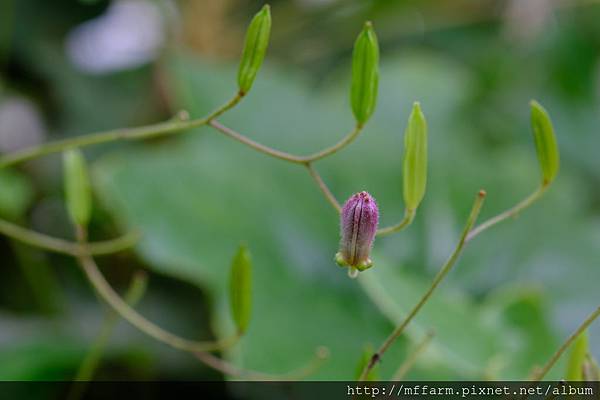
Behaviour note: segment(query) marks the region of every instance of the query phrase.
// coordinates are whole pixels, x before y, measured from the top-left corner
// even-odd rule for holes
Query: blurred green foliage
[[[132,271],[140,267],[152,269],[148,294],[141,302],[141,313],[189,337],[227,336],[234,330],[227,302],[227,273],[239,241],[246,241],[253,256],[253,316],[244,340],[226,356],[238,365],[267,372],[284,372],[306,362],[319,344],[331,348],[331,358],[313,377],[320,379],[350,379],[367,343],[377,346],[418,298],[456,242],[474,194],[482,187],[489,192],[482,219],[513,205],[536,187],[539,173],[528,115],[531,97],[545,105],[553,120],[561,153],[561,172],[549,192],[532,209],[473,240],[448,279],[384,360],[379,373],[385,379],[403,362],[409,341],[418,341],[432,328],[437,335],[407,379],[524,378],[535,364],[543,363],[569,331],[597,306],[600,275],[600,156],[600,101],[600,5],[573,2],[551,11],[537,32],[521,32],[501,13],[513,3],[460,1],[444,7],[437,2],[334,2],[321,7],[307,7],[303,1],[274,1],[272,41],[267,61],[248,97],[221,120],[256,140],[293,153],[305,154],[336,142],[353,124],[348,98],[352,42],[366,18],[375,21],[382,57],[378,108],[355,144],[316,166],[340,201],[357,191],[367,190],[378,200],[384,226],[397,222],[402,216],[402,135],[413,100],[419,100],[428,120],[429,162],[428,190],[413,225],[406,232],[375,240],[374,267],[354,282],[333,261],[338,239],[337,216],[302,169],[258,154],[206,128],[175,137],[143,143],[122,143],[88,149],[97,201],[91,227],[92,237],[105,238],[136,227],[144,234],[134,253],[102,259],[107,277],[118,287],[125,286]],[[154,64],[96,77],[74,69],[64,54],[64,37],[74,26],[104,12],[108,2],[40,1],[18,1],[10,34],[2,37],[1,101],[17,94],[33,100],[44,116],[51,139],[111,128],[156,122],[184,107],[194,118],[206,114],[236,91],[235,61],[209,59],[201,52],[171,42]],[[0,269],[6,278],[0,284],[0,379],[65,379],[73,375],[98,330],[103,312],[70,259],[21,248],[4,237],[0,239]],[[63,204],[59,157],[48,157],[0,174],[0,215],[51,234],[68,238],[71,234]],[[147,339],[128,326],[121,326],[115,333],[100,377],[211,379],[217,376],[187,356]],[[244,26],[260,5],[244,1],[228,15],[231,26]],[[590,331],[590,350],[598,357],[600,350],[598,323]],[[49,297],[56,303],[49,309],[39,306]],[[563,365],[551,377],[560,377]]]

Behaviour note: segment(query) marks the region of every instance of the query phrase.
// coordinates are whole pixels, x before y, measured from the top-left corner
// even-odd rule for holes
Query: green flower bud
[[[567,381],[582,381],[583,379],[584,364],[585,364],[588,352],[588,338],[587,331],[580,334],[572,345],[569,354],[567,369],[565,377]]]
[[[83,155],[79,149],[71,149],[63,152],[63,162],[65,186],[66,204],[69,215],[74,224],[84,227],[88,225],[91,214],[91,188],[86,163]]]
[[[378,85],[379,73],[378,69],[379,59],[379,49],[376,35],[371,22],[366,22],[363,29],[356,39],[353,52],[352,69],[351,96],[351,106],[357,123],[362,126],[370,117],[375,109],[378,90]]]
[[[254,17],[249,26],[246,34],[244,47],[238,73],[238,87],[240,95],[245,95],[250,89],[263,62],[268,45],[271,27],[271,18],[269,5],[265,5]]]
[[[233,318],[239,333],[244,333],[248,326],[251,314],[252,270],[251,260],[249,252],[245,246],[241,245],[232,262],[230,277],[230,302]]]
[[[364,347],[364,348],[360,358],[357,364],[355,372],[355,380],[359,379],[364,369],[371,361],[374,351],[372,346],[369,344]],[[379,381],[379,364],[376,364],[369,372],[365,380],[368,381]]]
[[[554,179],[559,169],[559,153],[552,123],[546,110],[533,99],[530,103],[531,109],[531,121],[535,142],[536,150],[542,173],[542,181],[543,185],[549,185]]]
[[[427,178],[427,124],[424,116],[421,110],[419,102],[415,102],[405,131],[404,144],[403,177],[403,191],[406,210],[412,211],[416,210],[425,194]]]

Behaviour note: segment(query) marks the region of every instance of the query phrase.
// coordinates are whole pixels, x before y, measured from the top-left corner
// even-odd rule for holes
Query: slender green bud
[[[271,17],[269,5],[265,5],[254,17],[249,26],[246,34],[244,47],[238,73],[238,87],[240,95],[245,95],[250,89],[263,62],[268,45],[271,27]]]
[[[250,254],[245,245],[241,245],[232,262],[230,278],[230,301],[233,318],[239,333],[244,333],[246,330],[250,321],[251,312],[252,274],[252,268]]]
[[[88,225],[90,219],[92,202],[91,195],[91,187],[86,164],[85,159],[80,150],[76,149],[69,149],[63,153],[63,162],[65,186],[66,204],[69,215],[74,224],[84,227]]]
[[[569,354],[567,369],[565,377],[567,381],[582,381],[583,379],[584,366],[587,360],[588,348],[588,338],[587,331],[580,334],[572,345]]]
[[[552,123],[546,110],[533,99],[530,103],[531,109],[531,121],[535,142],[536,150],[542,173],[542,185],[549,185],[554,179],[559,169],[559,153]]]
[[[373,347],[369,344],[364,347],[364,348],[360,358],[357,364],[355,372],[355,380],[359,379],[365,367],[370,363],[374,353]],[[379,366],[377,363],[369,372],[366,378],[366,381],[379,381]]]
[[[427,179],[427,124],[424,116],[421,110],[419,102],[415,102],[405,131],[404,144],[403,177],[403,190],[405,205],[406,209],[412,211],[416,210],[425,194]]]
[[[377,38],[371,22],[367,21],[357,38],[354,45],[352,65],[351,100],[351,106],[357,123],[362,126],[370,117],[374,111],[376,104],[378,89],[379,69],[378,71],[379,59],[379,50]]]

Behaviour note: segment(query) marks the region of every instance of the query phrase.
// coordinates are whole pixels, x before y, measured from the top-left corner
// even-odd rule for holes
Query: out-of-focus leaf
[[[34,194],[33,189],[27,177],[15,171],[7,169],[0,169],[0,217],[12,220],[17,219],[23,215],[30,205]]]
[[[423,200],[423,219],[417,219],[409,231],[374,243],[378,267],[364,274],[392,299],[391,306],[384,306],[385,319],[365,294],[330,260],[339,239],[337,215],[327,204],[302,169],[261,155],[205,127],[157,146],[143,145],[104,158],[95,167],[99,191],[104,203],[125,226],[140,228],[144,234],[137,251],[155,270],[193,282],[207,289],[214,299],[215,328],[218,334],[226,335],[228,258],[240,240],[247,240],[253,250],[254,270],[253,322],[239,349],[229,355],[247,367],[277,373],[297,367],[319,345],[330,346],[332,357],[314,377],[325,379],[347,379],[353,376],[356,360],[366,342],[379,343],[393,330],[390,321],[397,321],[415,302],[430,282],[424,264],[437,267],[436,259],[446,257],[458,236],[451,233],[442,243],[436,241],[461,210],[469,207],[473,194],[488,172],[493,182],[497,170],[492,167],[479,169],[473,182],[473,165],[455,158],[458,153],[484,160],[475,145],[453,145],[452,115],[465,81],[460,69],[451,64],[434,63],[425,56],[413,56],[380,68],[386,84],[381,96],[382,112],[377,114],[363,135],[351,146],[322,164],[321,173],[339,199],[362,189],[376,195],[382,214],[382,224],[396,222],[402,208],[401,191],[397,184],[401,175],[397,128],[405,119],[396,110],[410,108],[410,99],[419,98],[427,106],[432,160],[435,169],[431,186],[432,194]],[[447,280],[448,289],[440,289],[406,332],[409,336],[435,329],[437,336],[428,353],[429,361],[419,364],[419,378],[473,378],[498,370],[498,376],[526,376],[529,366],[518,354],[529,342],[534,325],[519,330],[499,316],[490,320],[486,305],[481,306],[459,289],[472,286],[469,280],[456,281],[461,269],[493,271],[488,265],[496,260],[471,260],[470,265],[459,265]],[[265,65],[265,78],[256,82],[250,98],[220,119],[226,124],[272,147],[303,154],[336,142],[352,124],[351,115],[344,107],[342,86],[312,94],[288,72],[279,73]],[[201,116],[215,107],[236,89],[234,70],[197,63],[187,58],[173,57],[169,66],[179,102],[176,106],[188,109],[193,116]],[[428,203],[430,198],[446,205],[442,217]],[[382,376],[389,376],[398,363],[382,363]],[[386,357],[395,360],[403,345],[399,342]],[[529,189],[528,175],[518,178],[518,187]],[[518,337],[518,344],[503,343],[505,336]],[[468,197],[452,192],[455,183]],[[520,160],[531,160],[524,146]],[[446,167],[452,158],[452,174]],[[397,97],[403,89],[407,99]]]
[[[527,378],[534,367],[541,365],[551,356],[558,344],[552,326],[548,320],[548,304],[544,301],[543,294],[538,288],[530,287],[510,286],[494,292],[487,298],[483,310],[486,320],[496,320],[504,326],[500,338],[506,350],[496,358],[495,364],[492,368],[492,378],[499,375],[503,379],[521,380]]]

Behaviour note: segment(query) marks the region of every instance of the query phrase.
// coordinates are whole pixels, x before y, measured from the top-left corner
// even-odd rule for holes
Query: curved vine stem
[[[571,345],[583,331],[585,331],[600,315],[600,305],[595,311],[591,313],[581,325],[571,334],[543,367],[535,373],[531,380],[535,383],[541,381],[558,361],[562,355]]]
[[[382,228],[377,230],[376,235],[379,236],[386,236],[398,232],[402,230],[411,224],[416,214],[416,210],[412,210],[406,209],[403,219],[397,224],[389,227]]]
[[[94,374],[101,362],[107,344],[112,334],[120,319],[118,314],[113,310],[109,310],[106,314],[104,318],[98,334],[80,365],[78,370],[73,380],[74,381],[68,394],[67,400],[77,400],[81,398],[85,391],[88,382],[93,379]],[[140,270],[133,275],[130,285],[125,294],[124,299],[132,308],[143,296],[147,287],[147,275],[144,271]]]
[[[89,146],[119,140],[133,140],[144,139],[171,134],[205,125],[239,103],[243,97],[239,92],[233,98],[204,118],[189,120],[185,118],[177,118],[155,124],[132,128],[118,129],[89,134],[87,135],[51,142],[28,148],[0,157],[0,169],[45,155],[62,151],[68,148]]]
[[[362,131],[364,125],[356,124],[353,130],[337,143],[330,147],[320,151],[304,157],[302,157],[303,161],[308,163],[316,161],[324,158],[335,153],[348,145],[354,141]]]
[[[329,203],[331,204],[338,213],[341,213],[341,206],[340,204],[330,190],[312,164],[307,162],[306,167],[309,173],[320,189]]]
[[[306,365],[300,367],[292,371],[282,374],[270,374],[253,370],[243,369],[233,365],[225,360],[215,356],[207,352],[197,352],[193,354],[205,364],[221,372],[226,375],[246,380],[269,381],[286,381],[301,380],[314,373],[329,357],[329,350],[325,347],[320,346],[316,349],[314,357],[308,361]]]
[[[238,341],[239,335],[219,341],[194,341],[180,337],[162,328],[148,320],[136,311],[130,306],[120,297],[105,279],[94,260],[87,252],[77,255],[77,259],[88,280],[103,300],[109,305],[124,319],[144,333],[174,348],[181,350],[190,352],[209,351],[224,349],[230,347]],[[78,227],[77,232],[78,240],[81,246],[85,247],[86,236],[84,228]]]
[[[228,127],[227,127],[215,120],[211,120],[208,124],[219,132],[257,151],[275,158],[294,163],[300,164],[304,164],[307,162],[301,157],[274,149],[252,140],[245,136]]]
[[[429,288],[419,301],[413,308],[399,326],[396,327],[373,356],[370,361],[363,370],[358,381],[364,381],[372,369],[381,359],[384,354],[389,348],[400,336],[408,325],[414,318],[429,299],[435,290],[447,275],[455,264],[465,246],[467,236],[474,225],[481,209],[486,193],[482,189],[476,197],[469,216],[458,243],[451,255],[434,278],[432,283]]]
[[[549,186],[546,184],[542,184],[539,188],[526,198],[511,208],[491,218],[477,226],[470,232],[466,239],[467,243],[468,242],[481,233],[495,225],[512,217],[516,217],[519,213],[537,201],[545,192]]]
[[[50,236],[30,230],[4,220],[0,219],[0,233],[29,245],[53,252],[61,253],[76,257],[87,252],[92,255],[106,255],[122,251],[132,247],[138,241],[141,236],[139,232],[132,232],[118,238],[110,240],[98,242],[88,243],[83,247],[79,244]]]

